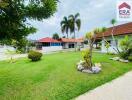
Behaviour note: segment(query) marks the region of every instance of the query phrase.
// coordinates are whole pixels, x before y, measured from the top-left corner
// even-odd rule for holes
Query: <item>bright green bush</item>
[[[92,62],[91,63],[90,50],[88,49],[82,51],[82,56],[85,62],[84,65],[85,68],[90,68],[92,66],[90,66]]]
[[[41,60],[42,54],[42,53],[35,51],[29,51],[28,56],[28,58],[35,62],[36,61],[37,61]]]
[[[132,55],[128,57],[128,60],[132,62]]]
[[[128,39],[128,36],[124,36],[126,37],[122,40],[121,39],[120,46],[122,50],[119,54],[120,57],[124,59],[128,60],[129,58],[132,54],[132,41],[129,37]]]
[[[120,52],[120,57],[126,60],[128,60],[129,54],[128,52],[122,51],[124,52]]]

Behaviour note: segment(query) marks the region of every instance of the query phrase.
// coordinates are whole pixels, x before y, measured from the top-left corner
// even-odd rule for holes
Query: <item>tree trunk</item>
[[[74,30],[74,43],[75,53],[76,51],[76,39],[75,41],[76,37],[75,32]]]
[[[113,34],[114,30],[114,26],[113,24],[112,32],[111,33],[113,41],[115,41],[114,35]]]
[[[93,50],[92,45],[91,43],[90,48],[90,52],[89,50],[90,54],[89,60],[90,64],[90,69],[92,66],[92,48]]]
[[[116,41],[113,34],[115,28],[114,24],[113,26],[112,33],[111,33],[114,44],[115,43],[116,48],[117,49],[113,48],[117,53],[120,53],[118,46],[116,43]]]
[[[107,55],[108,53],[108,47],[107,49]]]
[[[92,54],[93,46],[95,42],[96,38],[95,34],[94,36],[94,40],[92,41],[91,39],[90,44],[90,67],[92,68],[93,65],[92,60]]]
[[[68,37],[68,32],[67,34],[67,39]]]

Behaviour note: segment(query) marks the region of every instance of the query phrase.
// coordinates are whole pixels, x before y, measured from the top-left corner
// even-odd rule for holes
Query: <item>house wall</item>
[[[51,46],[47,47],[42,47],[42,52],[44,53],[51,52],[58,51],[62,50],[62,46]]]
[[[50,43],[51,46],[61,46],[61,43]]]
[[[63,49],[65,49],[69,48],[69,44],[67,43],[63,43]]]
[[[43,46],[43,44],[41,43],[36,43],[36,49],[39,50],[40,50],[44,53],[50,52],[59,51],[65,49],[69,49],[69,44],[75,44],[73,43],[69,43],[71,42],[67,43],[55,43],[57,44],[50,43],[50,46]],[[78,46],[80,46],[82,49],[84,47],[84,43],[75,43],[76,48]]]
[[[63,43],[63,44],[62,48],[65,49],[69,49],[69,45],[72,44],[74,44],[74,48],[76,46],[77,48],[77,43],[73,43],[67,42],[68,43]]]
[[[78,46],[82,48],[84,48],[84,43],[83,42],[81,43],[77,43],[77,47]]]
[[[77,46],[78,48],[78,46],[82,48],[84,48],[84,43],[72,43],[68,42],[70,43],[63,43],[62,49],[63,48],[64,49],[68,49],[69,48],[69,44],[74,44],[76,48]]]
[[[104,53],[110,52],[111,53],[117,53],[116,50],[116,44],[113,40],[112,37],[111,37],[104,38],[108,41],[110,41],[110,48],[109,46],[108,51],[105,45],[106,44],[104,40],[102,40],[101,52]],[[120,42],[123,38],[124,40],[125,35],[121,35],[123,36],[115,36],[115,40],[117,41],[118,48],[121,52],[120,43]],[[132,35],[128,35],[129,39],[132,39]]]

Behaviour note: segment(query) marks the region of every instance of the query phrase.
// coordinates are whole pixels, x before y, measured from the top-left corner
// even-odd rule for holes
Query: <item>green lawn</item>
[[[35,63],[31,62],[27,59],[19,59],[16,63],[12,63],[12,64],[5,61],[0,62],[0,100],[68,100],[86,92],[115,78],[131,70],[132,68],[132,63],[125,64],[125,63],[116,62],[109,60],[109,55],[95,53],[94,56],[94,62],[101,62],[103,66],[102,67],[103,71],[99,74],[94,74],[94,75],[78,72],[76,69],[76,64],[81,58],[81,53],[79,52],[71,52],[67,53],[59,53],[55,54],[45,55],[41,61]]]

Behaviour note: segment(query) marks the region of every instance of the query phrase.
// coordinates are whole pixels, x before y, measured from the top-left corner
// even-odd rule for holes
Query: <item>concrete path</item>
[[[0,61],[7,60],[11,58],[12,57],[14,59],[25,57],[27,57],[27,54],[15,54],[11,56],[12,55],[3,54],[5,53],[0,53]],[[52,51],[46,52],[39,51],[42,52],[44,54],[52,54],[61,52],[65,52],[74,51],[76,49],[65,49],[60,51],[56,51],[52,52],[54,51],[50,52]]]
[[[90,91],[87,93],[80,96],[75,99],[76,100],[132,100],[132,72],[129,72],[123,76],[120,77],[116,79],[109,83],[107,83],[95,89]]]
[[[18,54],[12,55],[14,56],[4,54],[0,54],[0,61],[11,59],[11,57],[14,59],[25,57],[27,57],[27,54]]]

